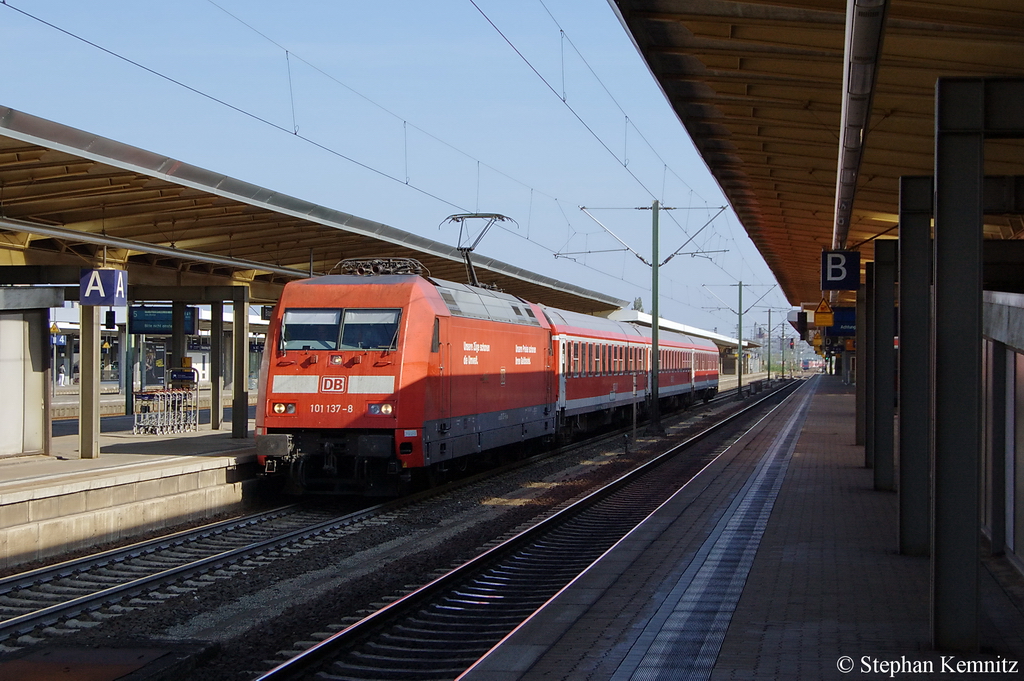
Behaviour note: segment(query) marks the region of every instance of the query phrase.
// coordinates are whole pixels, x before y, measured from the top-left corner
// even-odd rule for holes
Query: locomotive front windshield
[[[282,326],[281,343],[283,350],[396,350],[400,316],[400,309],[287,309],[284,314]]]

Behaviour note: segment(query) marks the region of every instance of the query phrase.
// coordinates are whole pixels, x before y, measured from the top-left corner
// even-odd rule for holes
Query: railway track
[[[28,632],[42,625],[47,625],[145,592],[173,580],[181,580],[216,567],[263,554],[287,545],[325,534],[358,521],[369,514],[379,512],[378,507],[340,517],[334,512],[291,505],[271,511],[209,525],[11,576],[0,580],[0,641]]]
[[[509,466],[432,490],[354,512],[340,515],[336,509],[311,508],[295,505],[174,534],[0,579],[0,641],[6,648],[17,647],[19,637],[26,637],[25,644],[33,643],[43,627],[55,626],[90,627],[106,618],[159,602],[160,597],[149,596],[159,590],[169,593],[194,591],[231,576],[233,572],[271,563],[317,543],[332,541],[357,530],[360,523],[372,519],[378,523],[427,498],[434,497],[474,484],[477,480],[498,474]],[[610,441],[622,437],[623,430],[603,436]],[[83,613],[99,613],[91,623],[88,616],[76,620]],[[542,458],[550,453],[514,464],[520,466]],[[718,398],[723,402],[731,398],[728,392]]]
[[[758,417],[767,400],[777,400],[778,396],[768,396],[678,445],[648,463],[570,505],[430,583],[357,622],[259,677],[259,681],[303,678],[316,672],[316,678],[349,681],[390,679],[444,681],[454,679],[576,577],[740,436],[745,420]]]

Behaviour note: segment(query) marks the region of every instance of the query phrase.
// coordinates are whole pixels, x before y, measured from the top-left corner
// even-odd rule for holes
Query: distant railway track
[[[106,610],[112,616],[161,601],[148,595],[160,591],[175,593],[194,591],[231,576],[232,570],[242,570],[286,558],[309,546],[334,540],[358,529],[359,524],[368,520],[383,521],[428,498],[461,489],[483,479],[550,456],[551,452],[418,494],[341,515],[336,509],[310,508],[295,504],[253,515],[188,530],[0,579],[0,641],[17,646],[17,637],[38,635],[45,628],[72,620],[76,626],[92,626],[73,620],[82,614]],[[629,429],[621,429],[595,439],[614,441]],[[735,396],[733,391],[722,393],[715,401],[722,403]]]
[[[316,678],[346,681],[381,679],[444,681],[453,680],[644,519],[749,427],[749,417],[759,417],[766,401],[778,399],[771,394],[675,446],[654,459],[549,516],[440,577],[304,651],[259,677],[259,681],[306,678],[315,672]],[[703,450],[695,456],[677,456],[701,446]]]
[[[275,510],[213,524],[45,567],[0,579],[0,641],[84,612],[143,593],[170,580],[183,579],[200,572],[334,529],[340,524],[356,522],[358,513],[340,518],[333,515],[292,505]]]

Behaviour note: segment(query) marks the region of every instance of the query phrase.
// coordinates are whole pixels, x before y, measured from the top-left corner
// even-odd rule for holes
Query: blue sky
[[[483,255],[629,301],[639,296],[650,311],[650,270],[578,208],[583,206],[641,256],[651,259],[651,211],[633,210],[657,200],[678,210],[662,214],[662,259],[677,249],[727,203],[607,0],[398,0],[394,2],[187,0],[171,3],[100,1],[8,0],[0,8],[0,54],[6,66],[1,104],[455,246],[459,227],[442,223],[449,214],[492,211],[512,217],[518,225],[492,229],[477,249]],[[661,271],[662,317],[727,334],[735,332],[735,305],[738,279],[744,281],[744,308],[769,292],[744,318],[745,335],[768,318],[764,306],[789,309],[772,276],[731,210],[727,210]]]

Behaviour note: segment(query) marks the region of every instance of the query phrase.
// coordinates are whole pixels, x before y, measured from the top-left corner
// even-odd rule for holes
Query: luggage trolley
[[[133,434],[163,434],[198,431],[199,419],[198,372],[192,368],[177,368],[171,370],[171,387],[167,389],[135,392],[134,397],[134,408],[135,416]]]

